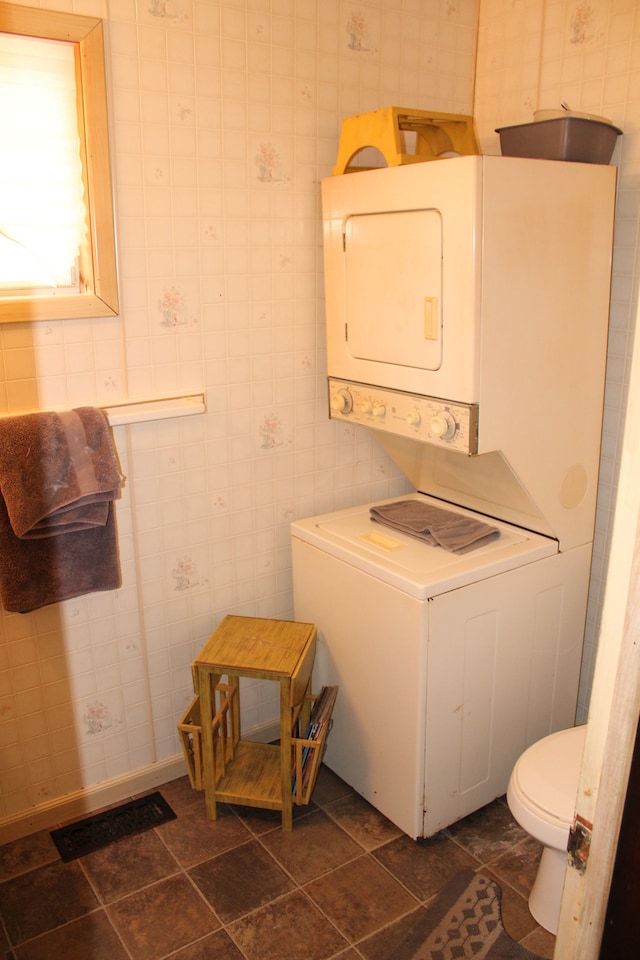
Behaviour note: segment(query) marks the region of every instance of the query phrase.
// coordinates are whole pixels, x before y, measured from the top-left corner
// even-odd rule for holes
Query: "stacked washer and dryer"
[[[325,763],[412,838],[428,837],[504,793],[514,764],[528,745],[575,722],[594,530],[605,373],[616,170],[609,166],[501,157],[466,156],[330,177],[322,182],[329,415],[349,428],[369,428],[416,489],[406,497],[491,525],[498,533],[459,554],[373,521],[369,503],[291,524],[295,617],[319,627],[314,684],[340,685]]]

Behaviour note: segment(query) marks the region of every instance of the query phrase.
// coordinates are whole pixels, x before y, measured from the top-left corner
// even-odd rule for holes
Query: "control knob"
[[[431,432],[434,436],[446,441],[451,439],[455,436],[456,430],[456,423],[451,414],[446,411],[440,411],[432,417],[430,426]]]
[[[341,389],[331,396],[330,402],[331,412],[338,414],[347,414],[351,412],[353,404],[352,396],[347,389]]]
[[[373,412],[374,416],[380,419],[384,418],[386,414],[386,409],[384,403],[378,402],[374,407]]]
[[[420,424],[421,420],[420,412],[416,408],[407,414],[405,419],[407,423],[412,426],[416,426]]]

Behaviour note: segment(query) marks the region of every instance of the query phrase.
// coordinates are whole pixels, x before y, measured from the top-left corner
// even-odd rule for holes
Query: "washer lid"
[[[552,734],[536,742],[523,753],[516,766],[515,771],[518,789],[534,807],[570,826],[573,821],[583,752],[586,734],[586,724]]]
[[[292,535],[420,600],[424,600],[554,554],[558,552],[557,541],[419,493],[377,502],[386,503],[401,499],[418,499],[491,524],[499,530],[499,537],[463,554],[456,554],[437,546],[433,546],[371,520],[369,504],[295,522],[291,525]]]

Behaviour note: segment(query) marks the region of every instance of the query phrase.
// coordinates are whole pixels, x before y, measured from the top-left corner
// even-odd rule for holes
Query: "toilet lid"
[[[586,732],[586,724],[552,734],[535,743],[523,753],[517,765],[517,779],[518,787],[527,800],[550,816],[571,825],[573,820]]]

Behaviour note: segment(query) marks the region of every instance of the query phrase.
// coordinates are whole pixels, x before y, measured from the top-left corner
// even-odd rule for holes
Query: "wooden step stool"
[[[395,107],[389,107],[343,119],[338,154],[332,175],[340,175],[348,172],[352,160],[359,151],[367,147],[376,147],[384,157],[388,166],[394,166],[437,159],[444,154],[472,155],[480,153],[472,116],[427,111],[411,110]],[[416,153],[406,153],[404,131],[416,132]]]

